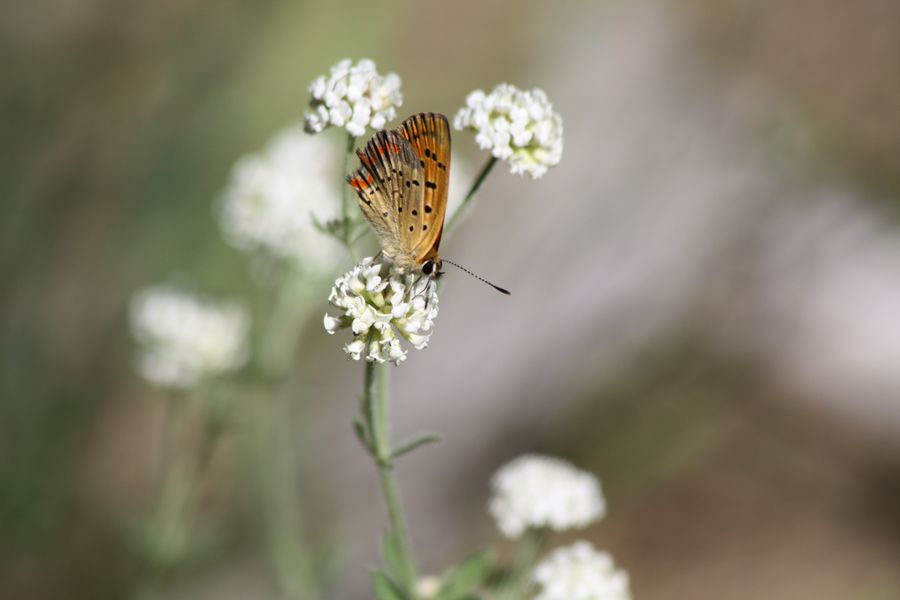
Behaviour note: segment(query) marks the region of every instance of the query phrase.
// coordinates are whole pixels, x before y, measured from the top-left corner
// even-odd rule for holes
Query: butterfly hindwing
[[[412,116],[405,120],[398,129],[399,134],[408,141],[415,153],[424,178],[419,182],[422,189],[421,204],[410,209],[410,217],[416,217],[415,221],[403,224],[405,233],[410,232],[410,226],[419,234],[412,249],[417,265],[430,258],[436,258],[442,232],[448,197],[451,139],[449,123],[444,115],[433,113],[421,113]],[[411,210],[415,210],[417,214],[413,215]],[[411,182],[411,187],[417,187]]]

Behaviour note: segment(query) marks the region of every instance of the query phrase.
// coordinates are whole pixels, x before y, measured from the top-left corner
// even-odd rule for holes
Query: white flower
[[[512,174],[528,173],[532,178],[539,178],[551,167],[557,165],[561,159],[563,146],[563,130],[561,117],[555,112],[544,91],[537,88],[530,91],[524,91],[503,82],[489,94],[477,89],[466,98],[466,106],[458,111],[454,119],[455,129],[470,129],[476,132],[476,141],[480,148],[491,151],[493,157],[508,161]]]
[[[428,599],[437,597],[439,591],[440,591],[442,583],[440,577],[430,576],[425,576],[418,580],[415,585],[415,593],[417,598]]]
[[[533,600],[627,600],[631,598],[628,574],[624,571],[615,567],[613,560],[608,553],[596,551],[588,542],[581,541],[569,546],[555,550],[536,566],[532,574],[532,580],[540,586],[540,592]]]
[[[337,217],[340,200],[337,185],[339,169],[337,151],[327,140],[308,136],[300,125],[291,125],[278,134],[263,152],[242,157],[233,167],[229,182],[221,198],[219,216],[225,238],[230,245],[244,251],[261,251],[270,255],[290,260],[312,271],[329,271],[335,268],[343,253],[337,241],[317,230],[314,225],[314,219],[322,223]]]
[[[598,480],[590,473],[577,469],[567,462],[556,458],[532,455],[525,455],[514,460],[500,469],[492,479],[492,496],[489,502],[489,509],[502,533],[509,538],[519,537],[526,529],[533,527],[548,527],[556,531],[584,527],[601,518],[605,512],[605,503]]]
[[[448,222],[462,204],[468,190],[467,186],[471,185],[474,175],[472,167],[464,157],[453,153],[451,156],[451,163],[452,167],[449,174],[449,191],[445,219]]]
[[[311,83],[309,90],[312,97],[306,115],[306,129],[311,133],[317,133],[332,125],[345,128],[350,134],[357,137],[363,135],[367,127],[377,130],[383,129],[387,123],[396,117],[396,108],[402,105],[401,80],[396,74],[379,75],[374,62],[364,58],[354,65],[351,60],[345,59],[333,66],[328,77],[320,76]]]
[[[136,368],[144,378],[163,387],[178,388],[191,388],[205,377],[237,369],[245,363],[247,356],[246,340],[249,327],[249,318],[243,307],[232,301],[212,301],[168,285],[160,285],[143,289],[133,296],[130,309],[131,332],[142,347]]]
[[[373,258],[367,257],[349,272],[337,279],[329,297],[329,302],[342,313],[336,317],[326,314],[324,318],[325,329],[333,335],[338,329],[351,328],[355,339],[343,348],[356,361],[365,355],[367,360],[380,362],[391,361],[398,365],[408,354],[401,345],[398,334],[420,350],[427,345],[438,310],[438,299],[433,279],[418,273],[401,274],[387,261],[375,262]]]

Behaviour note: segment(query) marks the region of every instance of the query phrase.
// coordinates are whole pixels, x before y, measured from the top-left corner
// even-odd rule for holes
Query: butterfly
[[[407,118],[398,128],[377,132],[363,149],[356,152],[362,165],[346,179],[357,194],[359,206],[378,237],[384,254],[402,273],[417,270],[429,277],[440,277],[442,262],[439,251],[448,197],[451,140],[448,120],[444,115],[436,113],[419,113]]]

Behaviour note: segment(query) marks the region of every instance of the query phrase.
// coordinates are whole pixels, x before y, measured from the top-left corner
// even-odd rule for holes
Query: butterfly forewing
[[[399,267],[405,269],[417,267],[429,259],[436,260],[446,209],[449,177],[450,147],[449,124],[443,114],[421,113],[408,118],[398,129],[379,132],[368,142],[363,150],[357,152],[362,165],[347,180],[357,192],[360,208],[379,237],[384,254]]]
[[[422,206],[418,208],[418,215],[410,215],[421,217],[421,223],[410,223],[422,234],[413,247],[417,263],[436,258],[442,232],[448,196],[451,140],[449,124],[445,116],[437,113],[421,113],[412,116],[402,123],[398,131],[411,145],[417,156],[424,178],[420,183],[423,188]]]
[[[361,210],[376,232],[385,255],[400,266],[405,268],[415,265],[409,231],[403,229],[403,214],[410,211],[409,204],[421,204],[421,190],[407,182],[423,180],[422,168],[410,144],[395,131],[384,131],[378,133],[368,142],[363,150],[356,152],[362,164],[348,179],[351,186],[356,190]]]

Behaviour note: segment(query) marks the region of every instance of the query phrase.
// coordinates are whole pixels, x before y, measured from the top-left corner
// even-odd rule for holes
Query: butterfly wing
[[[358,155],[361,162],[361,167],[348,177],[348,181],[357,193],[360,208],[378,236],[384,254],[400,268],[406,269],[417,266],[413,250],[421,241],[422,226],[424,169],[411,144],[395,130],[377,132]]]
[[[443,229],[448,197],[451,142],[449,122],[444,115],[436,113],[420,113],[407,118],[396,131],[408,142],[415,154],[421,173],[417,186],[415,180],[404,184],[414,188],[421,187],[422,193],[409,199],[409,207],[403,216],[404,220],[401,227],[401,234],[410,235],[410,249],[417,265],[427,260],[438,258],[438,250]]]

